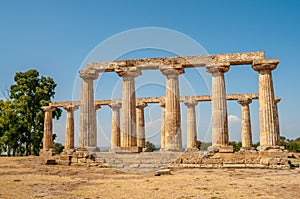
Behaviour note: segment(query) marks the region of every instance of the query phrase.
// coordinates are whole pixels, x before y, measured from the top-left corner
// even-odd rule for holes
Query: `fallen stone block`
[[[60,165],[70,166],[71,164],[72,163],[68,160],[59,160],[56,162]]]
[[[56,165],[57,163],[55,159],[51,159],[45,158],[44,160],[44,164],[47,165]]]
[[[162,170],[157,170],[154,175],[156,176],[165,175],[171,175],[171,170],[169,169],[160,169]]]

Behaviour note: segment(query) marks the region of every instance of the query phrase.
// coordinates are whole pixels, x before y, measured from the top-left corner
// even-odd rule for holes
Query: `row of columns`
[[[241,116],[242,120],[241,125],[242,141],[242,145],[243,149],[252,149],[252,138],[251,125],[250,110],[249,106],[252,102],[252,99],[244,97],[245,98],[241,98],[237,101],[241,106]],[[191,98],[185,101],[184,103],[187,107],[187,149],[195,149],[197,146],[197,138],[196,115],[195,106],[199,103]],[[112,110],[111,144],[111,150],[118,149],[121,147],[120,124],[120,115],[121,103],[117,101],[112,101],[109,105]],[[68,106],[63,108],[67,111],[66,123],[65,150],[70,150],[74,149],[74,111],[78,109],[78,106]],[[145,146],[145,130],[144,109],[147,105],[147,103],[141,102],[136,104],[136,118],[137,140],[137,146],[144,148]],[[45,114],[44,139],[43,144],[44,148],[52,148],[52,113],[55,109],[55,107],[45,106],[47,107],[43,107]],[[161,149],[164,150],[165,148],[165,102],[161,102],[158,104],[162,107],[161,126]],[[277,107],[277,103],[281,101],[280,97],[275,99],[276,109]],[[100,108],[99,104],[94,106],[95,111]],[[279,124],[277,121],[276,126],[278,133],[279,131]]]
[[[111,105],[113,112],[112,130],[114,131],[112,141],[112,146],[128,147],[145,146],[144,133],[144,120],[143,111],[146,104],[140,104],[136,107],[135,81],[135,77],[141,75],[141,71],[135,68],[134,70],[118,72],[119,76],[123,78],[122,91],[122,133],[120,132],[119,105]],[[278,146],[280,141],[279,124],[278,119],[277,106],[275,100],[272,78],[272,71],[277,67],[278,59],[265,60],[253,61],[252,68],[259,73],[259,98],[260,120],[260,142],[261,146]],[[181,120],[180,109],[180,96],[178,76],[184,72],[183,68],[178,69],[172,68],[162,68],[161,71],[166,77],[166,92],[165,103],[160,104],[163,109],[162,114],[162,134],[161,145],[164,150],[182,150],[182,144]],[[224,74],[230,69],[230,63],[221,63],[217,64],[207,64],[206,71],[212,74],[212,91],[211,95],[212,113],[212,146],[225,147],[229,145],[228,132],[228,120],[227,111],[226,90]],[[97,150],[96,107],[94,107],[94,99],[93,80],[98,78],[98,71],[89,70],[89,71],[81,71],[80,76],[82,79],[82,93],[80,113],[80,147],[88,148],[90,150]],[[242,133],[245,147],[249,147],[252,144],[245,140],[252,140],[249,134],[251,127],[250,123],[249,100],[242,99],[238,101],[242,106]],[[186,102],[188,109],[188,147],[194,146],[195,140],[195,102]],[[50,132],[52,127],[50,128],[51,109],[45,108],[45,132]],[[49,142],[50,138],[44,140],[44,146],[50,147],[52,142]],[[74,128],[74,124],[69,124],[68,130]],[[70,118],[72,118],[72,111],[70,111]],[[50,137],[46,133],[45,138]],[[67,147],[72,144],[66,143]]]

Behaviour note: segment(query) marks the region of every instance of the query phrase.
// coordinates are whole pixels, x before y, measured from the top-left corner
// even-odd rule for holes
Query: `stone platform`
[[[97,159],[104,163],[103,164],[103,165],[114,168],[123,168],[127,167],[132,168],[155,168],[166,167],[168,166],[177,159],[184,153],[182,152],[162,152],[158,151],[156,152],[131,153],[122,152],[118,153],[108,152],[103,152],[95,153]]]
[[[283,151],[280,149],[273,149],[269,150],[262,151],[250,150],[242,150],[238,152],[217,152],[212,150],[210,151],[190,151],[183,154],[175,161],[171,165],[172,167],[183,168],[255,168],[278,169],[288,169],[291,167],[290,162],[288,159],[288,155],[287,151]]]

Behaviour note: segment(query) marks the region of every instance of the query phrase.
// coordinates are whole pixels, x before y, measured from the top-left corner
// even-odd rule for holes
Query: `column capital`
[[[56,108],[57,107],[47,106],[42,106],[41,108],[46,112],[53,112]]]
[[[69,105],[64,107],[63,108],[67,111],[74,111],[78,109],[80,107],[77,105]]]
[[[97,104],[96,105],[95,103],[94,108],[96,111],[101,108],[101,105]]]
[[[228,62],[224,62],[222,63],[208,63],[206,66],[206,72],[213,74],[216,73],[225,73],[229,71],[230,67],[230,63]]]
[[[165,67],[161,67],[160,69],[163,75],[167,76],[167,78],[170,78],[177,77],[182,74],[184,73],[184,68],[175,68]]]
[[[97,79],[99,75],[97,71],[95,70],[83,70],[79,71],[79,74],[82,79],[89,79],[93,80]]]
[[[276,68],[279,63],[279,59],[266,59],[262,60],[254,60],[252,64],[252,66],[253,70],[257,71],[260,72],[258,71],[268,70],[272,70],[276,69]]]
[[[122,107],[122,103],[120,102],[112,101],[109,105],[111,109],[120,109]]]
[[[162,106],[160,107],[165,108],[165,101],[160,101],[159,104],[159,106]]]
[[[136,68],[137,69],[124,70],[120,70],[116,71],[119,76],[125,79],[131,79],[136,77],[140,75],[141,75],[141,70]]]
[[[146,107],[147,105],[148,104],[144,102],[140,102],[136,104],[136,108],[142,109]]]
[[[275,101],[276,104],[280,102],[281,100],[281,98],[277,97],[276,96]]]
[[[252,103],[252,99],[250,98],[246,98],[242,97],[244,98],[239,98],[237,102],[242,105],[250,105],[248,104]]]
[[[184,103],[188,108],[193,107],[195,107],[198,103],[199,102],[193,99],[189,99],[185,101],[184,102]]]

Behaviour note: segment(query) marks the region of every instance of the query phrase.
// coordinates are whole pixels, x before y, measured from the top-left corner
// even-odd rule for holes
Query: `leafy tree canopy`
[[[5,135],[16,138],[18,143],[26,146],[25,147],[26,155],[35,154],[37,156],[42,145],[44,116],[44,113],[41,107],[46,106],[50,103],[55,94],[55,90],[56,84],[53,79],[49,77],[39,76],[39,72],[33,69],[25,72],[17,72],[14,78],[15,84],[11,85],[10,90],[10,101],[0,103],[3,108],[0,112],[0,130],[0,136],[2,137]],[[57,119],[61,116],[61,109],[56,109],[53,113],[53,117]],[[8,146],[7,142],[1,142]]]

